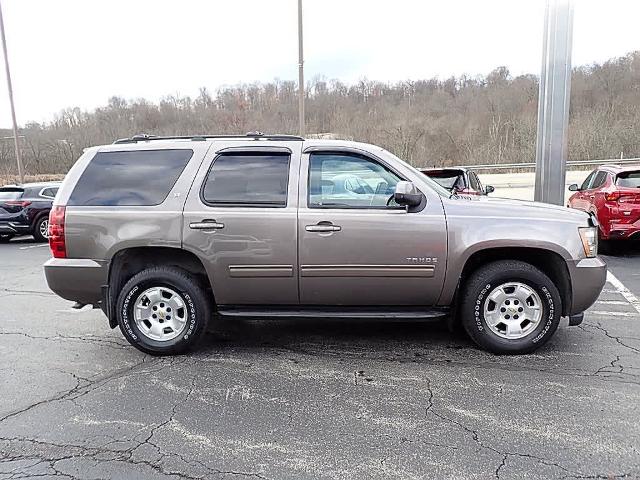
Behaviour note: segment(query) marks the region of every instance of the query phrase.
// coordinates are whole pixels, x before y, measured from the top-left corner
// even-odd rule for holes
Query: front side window
[[[482,189],[481,185],[477,176],[474,172],[470,172],[469,175],[469,180],[471,189],[480,192]]]
[[[580,188],[580,190],[586,190],[590,188],[590,185],[594,178],[597,172],[595,171],[594,171],[585,179]]]
[[[202,189],[202,198],[205,203],[210,204],[237,206],[257,205],[261,206],[284,207],[287,203],[287,194],[290,154],[270,153],[236,153],[219,155],[214,161]]]
[[[163,203],[193,154],[193,150],[179,149],[165,149],[163,150],[143,150],[99,152],[93,157],[81,176],[71,195],[68,204],[78,206],[153,206]]]
[[[309,190],[308,203],[310,208],[384,208],[397,206],[393,200],[396,185],[401,179],[394,173],[381,164],[366,157],[355,154],[333,153],[314,153],[310,156],[309,179]]]

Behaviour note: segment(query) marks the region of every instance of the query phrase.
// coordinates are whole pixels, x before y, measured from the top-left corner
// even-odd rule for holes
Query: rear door
[[[441,291],[446,263],[446,228],[441,199],[434,191],[423,191],[428,196],[421,210],[410,214],[392,201],[395,186],[399,180],[410,180],[404,173],[393,169],[381,159],[368,153],[344,149],[340,150],[314,150],[302,156],[300,190],[300,206],[298,223],[301,303],[307,305],[341,305],[356,306],[379,305],[397,306],[404,305],[432,305],[436,303]]]
[[[294,305],[298,303],[297,262],[297,222],[298,173],[302,141],[284,142],[269,141],[268,145],[238,146],[238,141],[214,142],[196,177],[185,205],[183,217],[183,248],[193,252],[202,259],[213,285],[217,305]]]

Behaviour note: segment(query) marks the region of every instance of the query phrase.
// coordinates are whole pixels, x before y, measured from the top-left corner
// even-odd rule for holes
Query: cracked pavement
[[[466,338],[450,335],[442,325],[404,322],[294,320],[225,322],[208,335],[198,350],[182,357],[153,358],[130,347],[117,330],[110,330],[100,310],[77,311],[48,291],[40,267],[50,253],[27,239],[0,246],[0,429],[0,479],[39,478],[96,479],[119,478],[152,479],[206,479],[395,478],[401,479],[640,478],[640,315],[610,283],[579,328],[563,325],[549,344],[530,356],[500,357],[478,351]],[[615,275],[636,295],[640,296],[640,250],[607,259]]]

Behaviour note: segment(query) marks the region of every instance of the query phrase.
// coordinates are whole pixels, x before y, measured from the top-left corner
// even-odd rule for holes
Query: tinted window
[[[0,188],[0,201],[3,200],[14,200],[18,199],[22,196],[23,192],[23,189],[9,188]]]
[[[618,175],[616,181],[616,185],[621,187],[636,188],[640,188],[640,171],[635,171],[633,172],[626,172]]]
[[[362,156],[347,154],[318,153],[310,155],[309,196],[308,202],[310,207],[353,208],[385,208],[389,206],[397,206],[392,200],[396,185],[400,178],[381,164]]]
[[[603,171],[599,171],[595,177],[593,181],[592,185],[590,185],[590,189],[598,188],[602,186],[605,182],[606,181],[607,173]]]
[[[245,205],[286,206],[290,155],[286,154],[262,153],[251,153],[249,154],[224,154],[217,157],[214,161],[204,185],[202,193],[203,200],[210,204]]]
[[[581,190],[585,190],[589,188],[589,186],[596,174],[596,172],[594,171],[585,179],[580,188]]]
[[[143,150],[116,152],[98,152],[82,174],[69,200],[69,205],[98,206],[146,206],[157,205],[163,202],[167,196],[193,154],[193,150]]]

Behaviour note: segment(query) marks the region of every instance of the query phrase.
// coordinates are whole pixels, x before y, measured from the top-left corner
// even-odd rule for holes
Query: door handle
[[[589,197],[590,199],[594,199],[596,197],[594,196],[596,195],[593,194],[589,195]]]
[[[322,233],[333,232],[341,231],[341,226],[334,225],[329,222],[320,222],[315,225],[307,225],[305,228],[306,231],[311,232],[318,232]]]
[[[216,230],[223,229],[225,225],[214,220],[204,220],[200,222],[191,222],[189,225],[190,228],[196,230]]]

